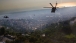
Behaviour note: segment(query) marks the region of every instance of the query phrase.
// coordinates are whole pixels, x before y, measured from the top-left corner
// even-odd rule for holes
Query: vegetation
[[[71,21],[69,20],[65,20],[67,21],[59,22],[59,25],[58,23],[54,23],[48,26],[44,29],[42,31],[38,30],[36,30],[32,32],[28,33],[30,32],[23,33],[25,34],[21,33],[13,32],[15,31],[11,29],[7,29],[3,27],[0,29],[0,35],[4,35],[3,34],[7,35],[8,34],[12,36],[15,36],[15,39],[11,41],[7,40],[6,39],[6,43],[76,43],[76,32],[75,34],[76,31],[73,30],[76,30],[75,27],[76,29],[76,23],[72,26],[70,26],[69,22]]]
[[[4,35],[5,33],[5,28],[3,26],[0,30],[0,35]]]

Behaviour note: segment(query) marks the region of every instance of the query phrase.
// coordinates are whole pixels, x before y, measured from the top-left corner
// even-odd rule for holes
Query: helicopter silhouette
[[[10,18],[8,16],[4,16],[4,18]]]
[[[53,7],[43,7],[46,8],[52,8],[51,12],[54,13],[56,12],[54,11],[58,10],[56,9],[60,7],[57,7],[57,3],[58,5],[57,1],[55,7],[50,3],[49,4]]]

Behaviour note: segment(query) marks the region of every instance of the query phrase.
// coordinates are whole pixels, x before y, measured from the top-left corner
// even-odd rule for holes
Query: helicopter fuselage
[[[51,12],[55,13],[56,9],[56,7],[53,7],[51,11]]]

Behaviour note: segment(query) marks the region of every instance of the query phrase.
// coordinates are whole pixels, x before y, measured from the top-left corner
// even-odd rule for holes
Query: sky
[[[75,3],[76,6],[76,0],[4,0],[0,0],[0,11],[10,10],[14,10],[25,9],[27,10],[32,9],[38,9],[48,6],[50,6],[49,2],[50,3],[51,2],[53,4],[57,3],[55,2],[57,1],[59,4],[61,3]],[[63,4],[61,4],[62,6]],[[65,4],[63,5],[67,5]],[[70,5],[71,4],[69,4],[69,5]]]

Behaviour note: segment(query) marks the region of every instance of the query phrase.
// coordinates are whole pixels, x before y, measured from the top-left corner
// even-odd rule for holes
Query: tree
[[[62,31],[66,34],[71,34],[72,33],[72,29],[71,28],[68,20],[63,22],[63,26]]]
[[[4,35],[5,33],[5,29],[6,28],[2,27],[0,29],[0,35]]]

